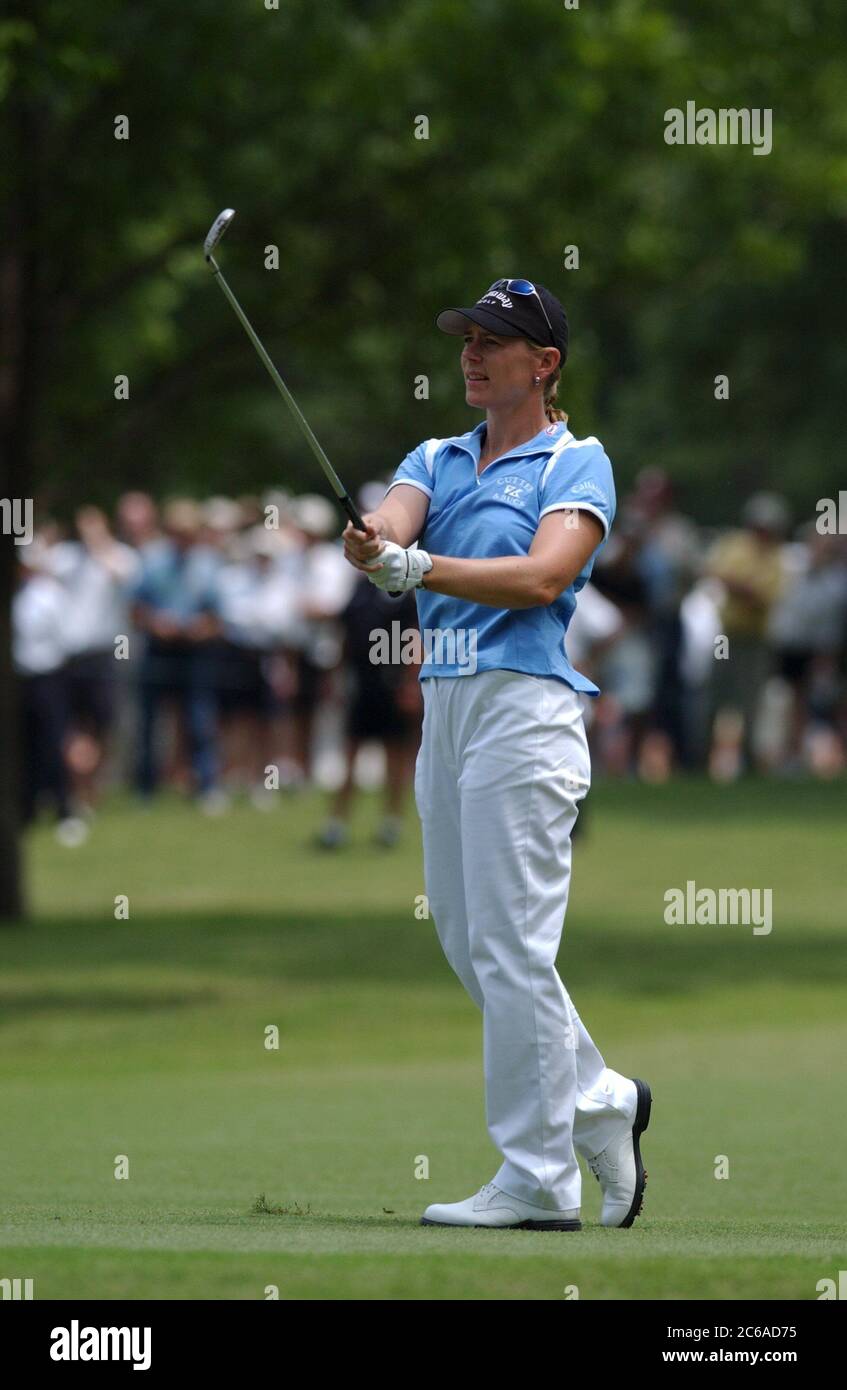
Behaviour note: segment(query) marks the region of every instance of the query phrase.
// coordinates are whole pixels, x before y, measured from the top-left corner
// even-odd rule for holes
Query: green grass
[[[847,1051],[843,785],[744,783],[730,790],[683,782],[660,788],[600,784],[591,795],[586,837],[575,848],[575,880],[559,964],[574,1001],[610,1066],[651,1081],[655,1112],[643,1147],[650,1176],[644,1214],[630,1232],[599,1228],[599,1187],[584,1174],[582,1233],[550,1234],[421,1228],[417,1220],[428,1201],[461,1199],[490,1178],[500,1162],[483,1125],[480,1018],[441,956],[432,923],[415,916],[415,898],[424,891],[418,829],[412,807],[404,845],[390,853],[368,843],[380,809],[374,797],[361,801],[352,849],[328,856],[307,847],[324,805],[317,795],[283,801],[273,815],[238,806],[222,820],[208,820],[172,797],[148,813],[119,796],[103,811],[89,844],[70,852],[40,826],[27,843],[34,921],[0,933],[0,1112],[4,1121],[0,1277],[34,1277],[36,1298],[262,1299],[273,1285],[284,1299],[562,1299],[575,1285],[582,1299],[816,1299],[816,1283],[847,1267],[845,1180]],[[692,878],[701,886],[772,887],[774,932],[755,938],[750,927],[665,926],[663,892]],[[129,921],[113,917],[118,894],[129,896]],[[116,1155],[129,1158],[129,1180],[114,1179]],[[729,1157],[729,1180],[713,1177],[719,1155]],[[270,1025],[279,1028],[279,1050],[263,1045]],[[429,1178],[414,1176],[420,1155],[429,1161]]]

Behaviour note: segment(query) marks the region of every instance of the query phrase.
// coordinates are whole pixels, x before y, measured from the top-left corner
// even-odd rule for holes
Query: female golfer
[[[580,1230],[581,1175],[576,1153],[582,1154],[603,1188],[602,1225],[629,1227],[640,1210],[646,1178],[638,1138],[649,1122],[650,1087],[609,1069],[574,1008],[555,967],[569,890],[572,827],[590,784],[590,763],[579,692],[597,695],[599,689],[570,666],[564,646],[569,619],[614,517],[615,497],[610,461],[596,438],[575,439],[554,402],[568,344],[567,318],[559,301],[542,286],[514,278],[496,281],[473,307],[445,309],[436,319],[439,329],[465,338],[461,358],[468,405],[485,412],[485,421],[467,434],[420,444],[400,465],[378,511],[362,518],[367,529],[344,528],[345,554],[376,586],[392,592],[416,587],[424,656],[420,674],[424,701],[422,740],[415,771],[415,799],[422,823],[426,892],[445,956],[482,1013],[488,1133],[504,1159],[493,1179],[467,1200],[428,1206],[422,1224]]]

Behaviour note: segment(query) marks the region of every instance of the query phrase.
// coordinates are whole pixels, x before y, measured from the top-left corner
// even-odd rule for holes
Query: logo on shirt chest
[[[525,507],[533,491],[533,485],[520,475],[507,475],[497,481],[494,487],[493,500],[502,501],[519,508]]]

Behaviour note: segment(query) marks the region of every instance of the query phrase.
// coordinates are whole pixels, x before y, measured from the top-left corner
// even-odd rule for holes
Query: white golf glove
[[[428,552],[419,548],[404,548],[393,542],[386,541],[377,558],[379,569],[368,572],[367,578],[378,588],[395,593],[403,592],[420,586],[424,575],[432,569],[433,562]]]

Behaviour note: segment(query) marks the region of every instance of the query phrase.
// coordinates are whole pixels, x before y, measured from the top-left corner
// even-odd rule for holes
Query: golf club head
[[[235,209],[227,208],[221,212],[212,225],[205,239],[204,246],[204,254],[207,262],[211,256],[235,215]]]

